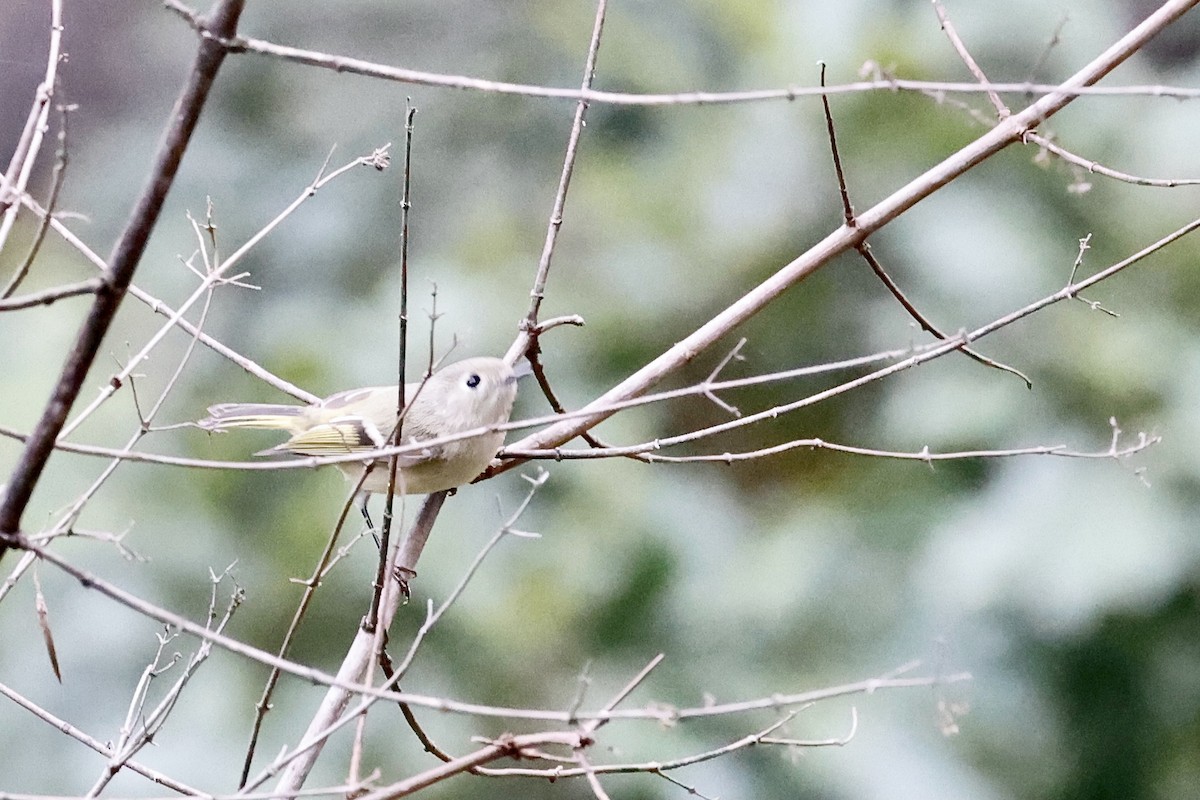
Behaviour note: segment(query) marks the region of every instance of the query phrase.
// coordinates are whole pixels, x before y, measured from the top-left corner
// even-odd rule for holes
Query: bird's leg
[[[370,495],[367,492],[363,491],[358,493],[356,500],[358,506],[367,527],[370,530],[378,550],[381,546],[381,540],[370,516],[368,504]]]
[[[357,504],[367,526],[371,533],[378,550],[382,550],[382,542],[378,531],[375,527],[369,513],[368,503],[370,495],[366,492],[359,492],[356,498]],[[398,582],[406,602],[411,597],[408,580],[416,576],[416,571],[399,566],[395,566],[394,577]]]

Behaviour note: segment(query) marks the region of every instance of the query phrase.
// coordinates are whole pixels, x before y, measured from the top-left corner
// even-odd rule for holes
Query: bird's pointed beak
[[[514,382],[522,378],[532,374],[532,366],[528,359],[522,356],[512,365],[513,374],[512,381]]]

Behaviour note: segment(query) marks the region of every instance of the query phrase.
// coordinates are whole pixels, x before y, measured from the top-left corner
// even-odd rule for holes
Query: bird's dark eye
[[[481,382],[481,377],[477,374],[470,374],[466,380],[466,384],[468,388],[474,388],[478,387]]]

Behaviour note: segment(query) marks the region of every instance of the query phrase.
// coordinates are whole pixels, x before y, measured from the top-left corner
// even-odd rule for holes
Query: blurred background
[[[1187,239],[1088,293],[1120,318],[1065,302],[980,342],[979,349],[1028,373],[1034,387],[958,356],[683,452],[743,451],[804,436],[903,452],[1064,444],[1090,452],[1108,448],[1113,417],[1124,431],[1162,434],[1163,442],[1129,462],[1034,457],[925,465],[805,451],[727,466],[649,466],[625,460],[545,464],[551,475],[519,525],[542,538],[504,540],[422,650],[404,689],[494,705],[568,708],[587,669],[587,707],[598,707],[659,651],[667,658],[627,704],[724,702],[864,680],[919,658],[918,675],[971,671],[970,685],[879,693],[806,709],[785,730],[801,739],[843,736],[857,707],[858,733],[848,747],[799,752],[761,747],[682,770],[675,777],[710,797],[1069,799],[1200,797],[1200,337],[1196,241]],[[438,352],[501,355],[525,312],[573,112],[573,103],[394,84],[242,54],[228,57],[135,282],[175,306],[197,282],[181,263],[196,247],[185,213],[201,216],[211,197],[221,252],[230,253],[303,191],[333,147],[333,167],[401,139],[406,96],[416,105],[411,258],[412,351],[425,353],[435,284]],[[591,107],[542,315],[582,314],[588,326],[555,330],[543,340],[547,370],[567,406],[578,407],[657,355],[836,227],[842,218],[818,100],[705,107]],[[1084,275],[1125,257],[1195,217],[1198,191],[1118,184],[1012,146],[872,237],[873,250],[922,311],[949,332],[980,325],[1064,286],[1082,237],[1092,234]],[[136,559],[86,539],[55,546],[76,564],[194,620],[206,613],[210,570],[231,569],[248,596],[229,632],[274,651],[347,491],[338,472],[216,473],[125,464],[87,507],[76,528],[123,533]],[[395,380],[400,170],[357,170],[326,187],[250,253],[243,265],[261,291],[221,289],[204,329],[314,394]],[[927,2],[871,0],[833,3],[626,0],[610,7],[595,87],[642,93],[815,85],[819,59],[835,84],[853,81],[868,60],[904,78],[968,80]],[[106,256],[129,213],[196,46],[192,30],[155,2],[67,3],[62,98],[71,102],[68,175],[59,207],[83,241]],[[589,3],[345,2],[329,10],[252,2],[239,25],[243,35],[422,70],[563,87],[578,86],[595,8]],[[160,627],[41,567],[62,668],[61,686],[46,666],[28,575],[0,606],[0,680],[103,741],[115,739]],[[791,290],[669,385],[701,380],[741,335],[749,340],[730,377],[788,369],[926,341],[860,259],[845,257]],[[1059,81],[1093,58],[1154,6],[1117,0],[948,3],[956,28],[993,81]],[[863,210],[985,131],[964,109],[923,96],[881,93],[836,96],[832,102],[852,199]],[[233,791],[266,669],[219,651],[200,671],[143,762],[212,791]],[[1082,156],[1145,177],[1200,177],[1196,104],[1139,96],[1080,99],[1042,129]],[[442,600],[525,490],[529,465],[459,492],[447,505],[391,639],[402,651],[430,599]],[[38,418],[86,307],[80,298],[0,317],[0,423],[28,431]],[[103,760],[6,700],[0,704],[1,791],[78,795],[100,774]],[[44,68],[49,3],[11,0],[0,5],[0,153],[11,153]],[[298,660],[332,672],[367,606],[375,556],[364,543],[331,574],[293,651]],[[716,747],[770,724],[761,714],[682,724],[619,723],[604,728],[594,762],[663,760]],[[217,401],[287,399],[201,347],[157,422],[189,422]],[[1110,84],[1198,85],[1196,11],[1111,76]],[[612,443],[640,442],[726,419],[712,403],[692,400],[625,412],[596,431]],[[23,521],[28,531],[48,525],[102,470],[102,461],[57,454]],[[394,708],[373,714],[367,765],[391,778],[433,766]],[[129,298],[80,400],[87,401],[163,321]],[[143,445],[156,452],[241,460],[277,441],[270,434],[215,437],[184,428],[155,434]],[[285,679],[261,741],[259,765],[298,737],[322,692]],[[586,784],[456,778],[428,796],[587,797]],[[51,233],[25,289],[88,278],[92,267]],[[138,427],[131,394],[124,390],[74,438],[117,447]],[[501,721],[422,715],[437,742],[457,755],[474,748],[467,738],[513,729]],[[140,400],[162,390],[189,341],[177,331],[137,371]],[[831,384],[826,376],[726,395],[746,413],[792,400]],[[678,798],[684,790],[649,775],[606,778],[614,798]],[[0,275],[10,275],[35,231],[26,213],[0,259]],[[308,785],[342,780],[339,737]],[[123,796],[161,796],[147,781],[121,776],[112,789]],[[548,412],[531,382],[518,402],[517,417]],[[967,710],[953,736],[939,724],[939,701]],[[54,145],[48,143],[32,192],[45,196]],[[19,445],[0,439],[0,475],[17,461]]]

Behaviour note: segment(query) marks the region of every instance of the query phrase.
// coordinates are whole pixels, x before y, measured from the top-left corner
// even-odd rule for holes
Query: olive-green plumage
[[[292,433],[288,441],[259,455],[285,453],[314,456],[367,452],[384,446],[397,421],[398,386],[361,388],[339,392],[311,406],[229,403],[210,406],[207,418],[196,423],[210,432],[238,428],[278,429]],[[402,430],[404,443],[421,442],[507,422],[516,396],[518,375],[510,365],[498,358],[478,357],[456,362],[435,372],[424,384],[412,383],[405,385],[406,406]],[[464,485],[481,474],[503,443],[504,432],[490,432],[398,457],[396,494],[425,494]],[[363,486],[365,492],[387,492],[388,476],[387,459],[376,464]],[[363,466],[354,462],[337,465],[351,480],[358,480]]]

